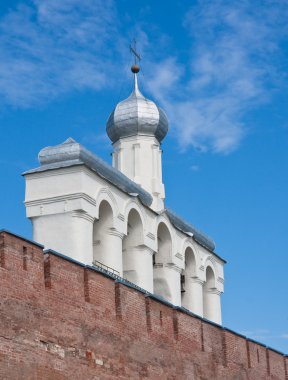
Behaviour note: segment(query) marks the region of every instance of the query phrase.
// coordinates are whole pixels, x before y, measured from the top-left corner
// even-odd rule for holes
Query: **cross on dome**
[[[130,96],[126,99],[118,103],[110,115],[106,124],[106,130],[109,137],[113,144],[117,141],[122,138],[139,135],[153,136],[157,139],[159,143],[164,139],[168,131],[168,120],[164,111],[152,101],[143,96],[139,89],[137,74],[141,71],[135,57],[135,63],[132,65],[131,70],[134,75],[134,87]],[[134,48],[130,47],[130,48],[139,61],[141,58]]]

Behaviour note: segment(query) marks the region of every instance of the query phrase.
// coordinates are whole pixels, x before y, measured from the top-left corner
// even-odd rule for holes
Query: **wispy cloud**
[[[264,329],[257,329],[253,331],[242,331],[241,334],[256,340],[260,340],[279,339],[288,339],[288,334],[286,333],[281,333],[276,335],[271,332],[270,330]]]
[[[89,146],[96,147],[98,150],[101,149],[109,151],[111,150],[111,143],[109,139],[108,138],[106,133],[100,134],[96,134],[92,132],[87,134],[82,138],[82,139],[81,143]]]
[[[19,107],[26,107],[53,98],[69,91],[87,89],[99,90],[106,83],[112,61],[110,45],[117,32],[117,20],[112,1],[88,0],[52,0],[45,2],[37,0],[27,3],[19,3],[18,7],[7,14],[0,20],[0,95],[1,103]]]
[[[200,170],[200,169],[198,165],[193,165],[189,168],[193,171],[196,172]]]
[[[241,334],[242,334],[249,337],[253,339],[259,340],[269,338],[271,333],[270,330],[264,329],[257,329],[253,331],[242,331]]]
[[[169,112],[170,119],[176,135],[182,148],[186,148],[191,145],[201,150],[209,149],[216,152],[227,153],[237,148],[247,130],[244,122],[244,118],[248,111],[269,100],[270,95],[283,79],[279,65],[281,54],[280,46],[284,32],[287,28],[285,23],[288,15],[288,4],[280,1],[230,1],[216,0],[212,1],[202,0],[186,14],[184,25],[190,36],[189,55],[188,65],[180,64],[174,56],[159,63],[158,70],[153,69],[154,75],[148,84],[149,88],[157,98],[161,97],[162,103]]]
[[[173,35],[168,36],[161,32],[161,25],[153,26],[144,22],[134,22],[130,16],[121,17],[113,0],[52,0],[48,1],[34,0],[19,0],[18,6],[0,18],[0,106],[30,107],[70,92],[90,89],[97,92],[108,85],[112,88],[119,79],[119,73],[124,71],[123,62],[127,61],[127,37],[138,36],[141,52],[146,58],[145,65],[146,71],[145,80],[147,88],[159,100],[169,115],[172,131],[178,140],[182,150],[191,146],[202,151],[211,150],[215,152],[227,153],[237,148],[248,129],[244,119],[248,111],[268,101],[273,92],[284,79],[281,68],[281,44],[287,30],[288,4],[279,0],[249,1],[199,0],[183,17],[183,37],[188,44],[184,59],[178,57],[176,48],[168,49],[173,43]],[[113,69],[115,61],[117,55],[117,73]]]

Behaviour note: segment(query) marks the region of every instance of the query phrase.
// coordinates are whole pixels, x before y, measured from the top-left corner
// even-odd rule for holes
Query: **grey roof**
[[[109,117],[106,126],[106,130],[109,137],[113,143],[124,137],[139,135],[155,136],[160,143],[168,132],[168,120],[164,111],[152,101],[145,98],[138,89],[137,80],[137,76],[135,73],[135,82],[134,89],[130,96],[126,99],[117,104],[117,105]]]
[[[178,229],[187,234],[193,234],[193,237],[198,243],[212,251],[214,251],[215,247],[215,244],[213,240],[209,237],[194,227],[176,214],[171,210],[170,209],[166,209],[166,213],[171,223]]]
[[[41,150],[38,157],[41,164],[40,168],[33,169],[25,172],[23,175],[66,167],[77,165],[84,165],[96,172],[101,177],[107,180],[123,191],[130,194],[138,194],[139,199],[144,205],[149,206],[152,204],[152,196],[146,191],[119,171],[108,164],[100,158],[88,150],[71,138],[70,138],[62,144],[51,147],[47,147]]]
[[[152,196],[146,191],[119,171],[108,164],[100,158],[85,148],[73,139],[71,137],[62,144],[51,147],[47,147],[41,150],[38,157],[41,165],[40,167],[25,172],[24,175],[56,169],[78,165],[84,165],[96,172],[101,177],[108,181],[124,192],[130,194],[137,194],[142,204],[149,207],[152,203]],[[164,211],[175,228],[187,234],[192,234],[195,241],[212,251],[215,249],[214,241],[177,215],[169,209],[164,210]]]

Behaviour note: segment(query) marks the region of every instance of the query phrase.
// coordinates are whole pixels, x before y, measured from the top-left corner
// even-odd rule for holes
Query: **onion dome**
[[[164,138],[168,131],[168,120],[163,110],[152,101],[144,97],[138,89],[137,74],[140,69],[138,65],[133,65],[131,69],[134,74],[134,87],[133,91],[129,97],[118,104],[110,115],[106,125],[106,130],[109,137],[113,143],[124,137],[139,135],[154,136],[160,143]]]

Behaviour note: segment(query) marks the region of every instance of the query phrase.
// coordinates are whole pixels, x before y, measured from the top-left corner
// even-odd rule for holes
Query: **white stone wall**
[[[113,166],[124,174],[129,178],[151,194],[153,198],[153,202],[151,208],[157,211],[163,210],[164,206],[165,190],[162,181],[162,151],[159,143],[155,137],[149,136],[139,136],[138,135],[119,139],[113,146],[114,150],[113,155]]]
[[[89,265],[95,260],[116,271],[120,275],[148,291],[159,295],[176,305],[181,305],[199,315],[221,324],[221,305],[220,296],[223,291],[224,276],[223,271],[223,261],[199,244],[190,236],[176,229],[170,222],[165,213],[159,214],[148,207],[144,207],[137,197],[123,192],[100,177],[94,172],[83,165],[44,171],[26,175],[26,192],[25,201],[27,217],[31,219],[33,227],[33,239],[49,248]],[[185,292],[181,292],[181,273],[185,278]]]

